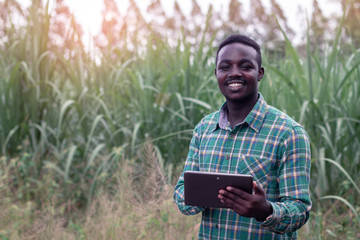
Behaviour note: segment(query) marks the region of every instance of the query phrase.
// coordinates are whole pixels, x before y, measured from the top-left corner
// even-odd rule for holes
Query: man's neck
[[[228,121],[229,121],[232,128],[233,128],[240,123],[242,123],[253,108],[256,103],[258,98],[257,98],[251,102],[246,102],[246,104],[239,102],[237,102],[227,101],[227,105],[228,111],[227,115]]]

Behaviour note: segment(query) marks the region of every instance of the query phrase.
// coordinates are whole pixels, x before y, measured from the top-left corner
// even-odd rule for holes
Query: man
[[[310,166],[310,146],[307,134],[301,126],[288,116],[275,108],[267,104],[258,90],[258,84],[265,72],[262,64],[260,47],[254,40],[242,35],[232,35],[226,39],[219,45],[216,57],[215,73],[221,93],[225,96],[226,101],[219,110],[203,118],[195,128],[185,165],[184,172],[189,170],[196,171],[251,174],[254,178],[252,195],[230,186],[219,191],[218,197],[227,208],[205,208],[194,206],[188,206],[184,204],[184,188],[183,173],[180,177],[174,191],[174,199],[182,213],[188,215],[202,213],[202,219],[198,239],[297,239],[297,234],[296,230],[303,226],[309,218],[309,212],[311,208],[311,202],[309,194]]]

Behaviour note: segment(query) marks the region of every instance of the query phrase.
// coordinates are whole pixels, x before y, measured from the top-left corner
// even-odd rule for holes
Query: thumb
[[[263,188],[254,181],[253,182],[253,186],[255,194],[257,194],[264,195],[264,191]]]

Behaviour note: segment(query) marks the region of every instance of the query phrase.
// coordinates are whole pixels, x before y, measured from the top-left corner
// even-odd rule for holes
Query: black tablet
[[[249,193],[252,193],[253,185],[253,178],[251,175],[237,174],[217,173],[211,172],[189,171],[184,172],[185,202],[186,205],[217,208],[227,208],[224,204],[223,205],[218,197],[219,190],[224,189],[228,186],[232,186],[243,190]]]

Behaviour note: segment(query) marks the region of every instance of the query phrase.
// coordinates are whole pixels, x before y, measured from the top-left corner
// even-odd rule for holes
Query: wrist
[[[268,200],[267,202],[267,207],[265,208],[264,215],[256,218],[254,218],[258,221],[263,222],[267,220],[271,217],[273,213],[273,209],[272,206]]]

